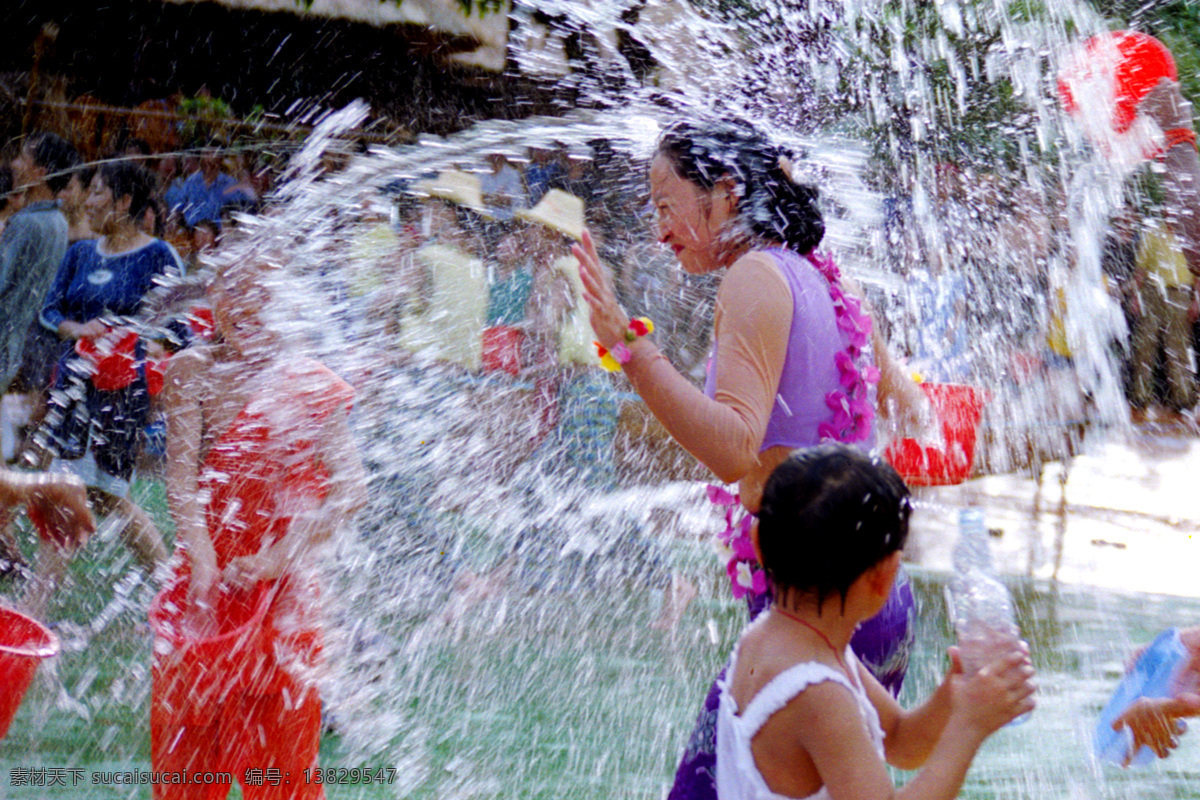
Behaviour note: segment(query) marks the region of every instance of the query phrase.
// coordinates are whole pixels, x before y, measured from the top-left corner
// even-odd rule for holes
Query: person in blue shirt
[[[200,219],[220,220],[222,212],[227,206],[253,205],[258,199],[251,187],[223,171],[219,150],[209,147],[202,152],[199,169],[187,177],[178,190],[172,189],[167,196],[171,212],[181,214],[184,223],[190,230]]]
[[[92,227],[100,234],[100,238],[76,242],[67,250],[40,315],[41,324],[65,338],[74,340],[100,335],[113,326],[114,318],[134,316],[140,309],[144,295],[153,287],[155,278],[170,271],[181,274],[184,267],[178,255],[170,245],[143,232],[138,224],[150,202],[152,178],[143,168],[124,162],[103,165],[92,180],[84,207]]]
[[[97,339],[116,329],[135,327],[143,299],[161,276],[184,273],[183,263],[170,245],[143,232],[138,224],[150,201],[154,178],[141,167],[125,161],[102,164],[91,183],[84,208],[99,239],[76,242],[67,251],[41,313],[40,322],[66,340]],[[69,461],[69,467],[87,483],[94,508],[102,515],[118,514],[126,520],[123,537],[143,566],[151,571],[166,561],[166,553],[160,534],[149,516],[126,497],[137,454],[137,440],[149,416],[149,398],[144,373],[126,387],[114,390],[99,390],[73,348],[60,362],[43,438],[49,451]],[[41,579],[30,589],[38,595],[29,603],[36,608],[67,566],[64,548],[43,547],[39,553]]]

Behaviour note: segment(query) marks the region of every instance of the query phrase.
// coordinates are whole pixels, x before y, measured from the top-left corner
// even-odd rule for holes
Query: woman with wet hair
[[[816,250],[825,233],[817,189],[794,179],[791,155],[745,122],[723,121],[704,124],[683,122],[670,127],[661,138],[649,172],[651,200],[658,214],[659,242],[671,248],[685,273],[703,274],[724,270],[715,313],[715,343],[703,390],[693,385],[669,363],[645,333],[651,327],[629,317],[616,300],[610,276],[600,263],[588,234],[577,250],[597,341],[623,370],[635,390],[673,437],[723,482],[739,484],[737,496],[712,486],[708,497],[726,508],[727,528],[721,538],[729,553],[728,571],[734,596],[747,598],[752,618],[769,605],[772,593],[767,578],[755,560],[750,534],[766,478],[794,449],[833,440],[869,449],[875,445],[875,408],[916,409],[915,389],[888,357],[885,344],[874,334],[869,312],[830,257]],[[912,592],[906,580],[898,580],[886,607],[854,636],[853,650],[891,692],[899,693],[911,642]],[[715,798],[715,728],[718,694],[714,683],[677,774],[671,798]]]

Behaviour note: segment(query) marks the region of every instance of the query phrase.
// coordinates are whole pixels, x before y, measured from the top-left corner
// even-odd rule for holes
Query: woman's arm
[[[737,482],[755,467],[782,372],[791,320],[792,304],[790,291],[769,256],[752,253],[731,266],[722,283],[718,299],[716,335],[718,357],[715,396],[712,400],[676,370],[654,344],[644,337],[628,344],[633,357],[623,370],[634,388],[672,437],[724,482]],[[616,301],[610,276],[600,262],[589,234],[585,232],[583,244],[573,248],[581,266],[585,297],[591,309],[591,324],[602,345],[610,349],[622,340],[630,319]]]
[[[921,433],[933,422],[933,411],[926,397],[914,380],[893,357],[883,336],[876,329],[872,335],[873,358],[881,373],[877,387],[877,405],[880,416],[892,420],[900,431]]]
[[[70,336],[61,327],[64,322],[70,322],[66,319],[62,305],[68,288],[74,276],[76,248],[73,246],[67,250],[58,268],[54,281],[46,295],[42,309],[39,314],[39,321],[43,327],[65,338],[79,338]]]
[[[54,332],[63,339],[75,340],[100,336],[106,332],[109,326],[99,319],[81,321],[70,319],[66,316],[70,311],[67,305],[67,295],[80,267],[80,259],[84,257],[84,248],[89,245],[78,243],[68,249],[57,271],[54,283],[47,295],[43,308],[39,315],[39,320],[42,326]]]
[[[878,324],[875,312],[858,283],[849,277],[843,276],[842,282],[845,289],[861,301],[863,310],[872,320],[872,349],[873,359],[880,372],[877,388],[877,407],[880,416],[892,420],[900,431],[920,433],[932,422],[932,410],[924,394],[916,383],[892,355]]]
[[[198,349],[189,349],[178,354],[170,360],[164,379],[162,402],[167,421],[167,454],[165,472],[168,505],[176,525],[176,539],[189,561],[191,571],[189,598],[204,603],[218,577],[215,551],[207,529],[204,509],[200,501],[198,488],[203,420],[199,392],[212,362]]]

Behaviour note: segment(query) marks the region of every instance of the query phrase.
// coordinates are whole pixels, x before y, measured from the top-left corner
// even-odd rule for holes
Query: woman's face
[[[703,274],[726,266],[724,257],[727,251],[722,235],[735,215],[736,207],[727,189],[719,185],[711,190],[704,190],[680,176],[671,161],[660,153],[652,162],[649,174],[651,202],[657,213],[659,241],[672,249],[684,271],[693,274]]]
[[[115,232],[121,227],[121,222],[129,219],[124,209],[118,209],[119,205],[111,190],[103,181],[101,175],[97,173],[91,183],[83,206],[90,226],[93,230],[103,235],[107,235]]]

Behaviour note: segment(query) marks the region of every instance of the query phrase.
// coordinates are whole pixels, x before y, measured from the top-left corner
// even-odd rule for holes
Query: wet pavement
[[[985,509],[998,570],[1008,575],[1058,579],[1065,583],[1129,591],[1196,597],[1200,592],[1200,438],[1163,429],[1139,428],[1084,440],[1081,454],[1067,460],[1045,463],[1039,482],[1031,473],[987,476],[956,486],[918,489],[908,556],[915,563],[934,570],[949,570],[959,509],[976,503]]]

